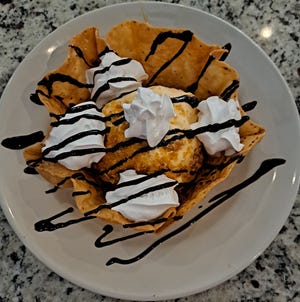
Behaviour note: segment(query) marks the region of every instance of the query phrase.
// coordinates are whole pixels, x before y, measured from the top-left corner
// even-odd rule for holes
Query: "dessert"
[[[227,177],[236,163],[244,157],[264,136],[265,129],[251,121],[239,104],[237,90],[239,85],[238,72],[223,61],[228,49],[215,45],[208,45],[201,41],[188,30],[154,27],[146,23],[134,21],[125,21],[111,29],[105,39],[98,36],[97,29],[90,27],[77,35],[70,41],[67,60],[57,69],[49,73],[38,83],[35,96],[45,105],[50,114],[50,128],[44,140],[25,149],[24,154],[27,164],[54,185],[54,189],[72,186],[75,204],[85,216],[94,216],[110,223],[116,223],[142,231],[159,233],[175,221],[183,217],[190,209],[201,201],[211,189]]]

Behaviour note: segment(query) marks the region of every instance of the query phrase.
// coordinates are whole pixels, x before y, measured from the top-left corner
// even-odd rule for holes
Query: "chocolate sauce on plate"
[[[106,265],[108,266],[116,263],[124,265],[131,264],[140,260],[150,253],[153,249],[157,247],[161,244],[177,235],[185,230],[203,217],[209,213],[214,209],[223,203],[238,192],[254,182],[274,168],[285,163],[285,160],[280,158],[275,158],[271,159],[268,159],[262,162],[262,163],[256,172],[250,177],[238,185],[231,188],[217,195],[209,201],[212,203],[206,208],[196,215],[191,219],[173,231],[163,236],[154,242],[147,248],[143,251],[137,255],[131,258],[126,259],[122,259],[117,257],[113,257],[107,261]]]
[[[23,135],[19,136],[11,137],[5,139],[1,142],[2,146],[3,146],[9,149],[16,150],[20,150],[39,142],[41,142],[44,138],[45,137],[43,132],[42,131],[38,131],[27,135]]]
[[[36,92],[31,94],[30,96],[30,100],[37,105],[44,105],[41,101],[38,94],[42,92],[43,91],[37,90],[36,91]]]
[[[126,264],[131,264],[140,260],[149,254],[153,249],[182,232],[216,208],[240,191],[256,181],[273,169],[278,166],[283,165],[286,161],[280,158],[272,158],[263,161],[260,166],[253,175],[240,183],[216,195],[209,200],[207,207],[202,210],[192,218],[171,232],[161,237],[140,253],[132,258],[124,259],[113,257],[107,261],[106,265],[111,265],[116,263],[125,265]],[[93,216],[85,216],[78,219],[73,219],[60,223],[53,223],[52,221],[66,214],[73,212],[73,208],[69,208],[49,218],[41,220],[35,224],[35,230],[40,232],[47,231],[52,231],[91,219],[96,218]],[[129,235],[110,240],[104,242],[103,239],[113,232],[113,228],[110,224],[103,227],[103,233],[95,242],[95,246],[99,248],[107,246],[126,240],[132,239],[152,232],[153,231],[145,232],[139,232]],[[123,226],[126,227],[144,225],[143,221]],[[164,219],[157,219],[151,224],[164,222]],[[182,216],[176,216],[172,218],[177,221],[182,218]],[[201,204],[198,208],[204,208]]]
[[[149,233],[153,233],[153,231],[148,231],[138,232],[131,234],[127,236],[120,237],[112,240],[107,241],[103,241],[103,239],[111,233],[113,232],[113,226],[111,225],[105,225],[103,228],[103,233],[100,237],[99,236],[95,242],[95,246],[98,248],[102,248],[103,247],[112,245],[118,243],[122,241],[129,240],[138,237],[142,236]]]
[[[77,219],[73,219],[63,222],[57,223],[53,223],[52,221],[65,215],[74,211],[73,207],[69,207],[69,208],[61,212],[46,219],[38,221],[38,222],[34,224],[34,229],[39,232],[43,232],[47,231],[49,232],[54,231],[61,228],[64,228],[71,225],[79,223],[96,218],[95,216],[83,217],[81,217]]]
[[[253,110],[256,106],[257,105],[257,101],[252,101],[250,102],[249,102],[241,106],[242,108],[245,112]]]
[[[24,169],[24,173],[28,174],[35,175],[39,174],[34,167],[28,166]]]

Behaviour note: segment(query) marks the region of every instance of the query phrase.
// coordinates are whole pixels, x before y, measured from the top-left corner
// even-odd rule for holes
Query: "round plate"
[[[10,80],[2,96],[0,107],[0,138],[30,133],[41,129],[46,131],[49,121],[48,115],[43,106],[38,106],[29,101],[29,96],[35,89],[35,85],[45,73],[60,65],[65,58],[67,41],[75,34],[89,26],[97,26],[103,36],[114,25],[126,19],[145,20],[155,26],[178,27],[189,29],[207,43],[223,45],[230,41],[233,48],[227,61],[238,70],[241,79],[240,98],[242,104],[252,100],[258,100],[258,106],[248,114],[252,119],[265,127],[267,131],[265,138],[234,170],[230,177],[211,192],[208,198],[244,180],[256,171],[263,160],[274,157],[286,158],[286,164],[274,169],[240,192],[185,231],[160,245],[144,258],[130,265],[104,265],[113,256],[128,258],[135,256],[158,238],[154,235],[137,238],[100,249],[95,247],[94,242],[101,235],[104,224],[100,221],[91,220],[52,232],[35,232],[34,223],[64,210],[72,205],[71,193],[63,189],[54,194],[44,194],[51,186],[39,176],[22,173],[25,165],[21,152],[0,148],[0,182],[1,204],[9,222],[22,241],[41,261],[58,274],[76,284],[101,294],[126,299],[155,300],[179,297],[199,292],[217,285],[239,272],[251,263],[273,240],[286,220],[294,202],[299,182],[299,123],[296,107],[288,87],[275,66],[259,47],[237,29],[220,19],[196,9],[162,3],[137,2],[106,7],[81,16],[57,29],[39,44],[20,65]],[[82,216],[75,211],[60,219],[61,221]],[[194,215],[200,209],[195,209],[183,221],[177,222],[173,229]],[[122,236],[122,230],[116,229],[115,236]]]

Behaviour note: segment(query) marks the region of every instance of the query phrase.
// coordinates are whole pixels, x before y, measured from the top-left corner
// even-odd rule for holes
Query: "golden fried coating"
[[[118,117],[107,123],[107,127],[111,130],[106,136],[105,144],[107,148],[112,148],[119,144],[119,148],[113,152],[107,152],[106,154],[96,166],[101,174],[103,180],[114,184],[118,182],[120,172],[130,169],[135,169],[137,173],[149,175],[162,170],[166,170],[166,175],[171,178],[181,183],[190,182],[195,176],[196,171],[198,171],[202,164],[202,156],[201,143],[196,137],[189,139],[185,137],[179,140],[176,140],[164,146],[153,148],[149,148],[146,140],[139,140],[135,143],[128,146],[125,143],[133,140],[125,138],[124,132],[129,126],[125,119],[123,123],[115,125],[114,122],[121,117]],[[189,129],[191,124],[197,120],[198,109],[194,109],[187,103],[177,103],[173,105],[174,109],[175,115],[170,121],[170,129]],[[122,112],[122,105],[124,102],[129,103],[135,98],[136,91],[122,98],[111,102],[104,106],[103,111],[105,117],[115,113]],[[159,86],[154,86],[150,88],[159,95],[167,94],[171,97],[176,97],[184,95],[185,91]],[[167,135],[164,139],[164,143],[169,140],[175,135]]]

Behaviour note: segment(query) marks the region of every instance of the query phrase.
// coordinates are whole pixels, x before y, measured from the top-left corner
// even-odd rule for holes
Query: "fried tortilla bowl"
[[[233,98],[237,100],[238,74],[231,66],[220,60],[227,50],[215,45],[208,45],[201,41],[190,32],[182,29],[174,29],[154,27],[146,23],[134,21],[125,21],[111,29],[105,39],[98,36],[98,30],[92,27],[86,29],[72,38],[69,44],[67,59],[59,68],[45,75],[43,79],[37,85],[36,94],[50,113],[63,114],[71,104],[76,104],[86,101],[90,98],[90,92],[86,83],[85,74],[86,70],[98,64],[100,54],[108,47],[121,56],[138,60],[143,66],[149,77],[144,86],[160,85],[166,87],[153,88],[159,93],[166,92],[172,96],[180,94],[193,94],[200,100],[205,99],[210,96],[217,95],[225,99]],[[70,170],[59,164],[43,160],[41,150],[43,143],[38,143],[24,150],[24,156],[28,164],[33,166],[38,173],[58,188],[73,187],[74,200],[79,210],[83,213],[90,213],[109,223],[115,223],[141,231],[152,231],[159,233],[187,212],[201,201],[213,187],[227,178],[235,164],[242,158],[263,138],[265,131],[262,127],[249,120],[240,127],[240,137],[244,147],[240,152],[230,156],[213,157],[206,154],[198,143],[193,142],[193,149],[197,145],[198,150],[191,151],[199,162],[190,162],[189,171],[193,178],[185,179],[186,175],[177,181],[189,184],[179,184],[178,189],[180,204],[177,208],[170,208],[160,217],[138,226],[113,209],[105,208],[97,211],[98,207],[106,203],[104,196],[108,186],[106,181],[116,182],[119,172],[126,170],[127,165],[112,173],[112,178],[100,175],[102,170],[109,162],[111,154],[99,162],[94,169],[83,169],[76,171]],[[161,169],[160,164],[152,163],[146,167],[138,164],[146,158],[135,158],[137,173],[153,173],[153,167],[150,172],[150,167],[154,166],[157,170]],[[130,102],[130,98],[126,96],[108,104],[106,110],[113,110],[119,108],[122,101]],[[121,136],[121,140],[125,139],[123,133],[126,122],[113,130]],[[164,161],[174,162],[173,158],[164,149]],[[129,156],[129,151],[119,150],[118,155],[118,161],[123,156]],[[191,116],[195,115],[195,109],[190,109]],[[240,108],[242,115],[246,114]],[[186,144],[191,144],[187,138]],[[179,108],[179,114],[183,109]],[[170,87],[176,90],[165,88]]]

